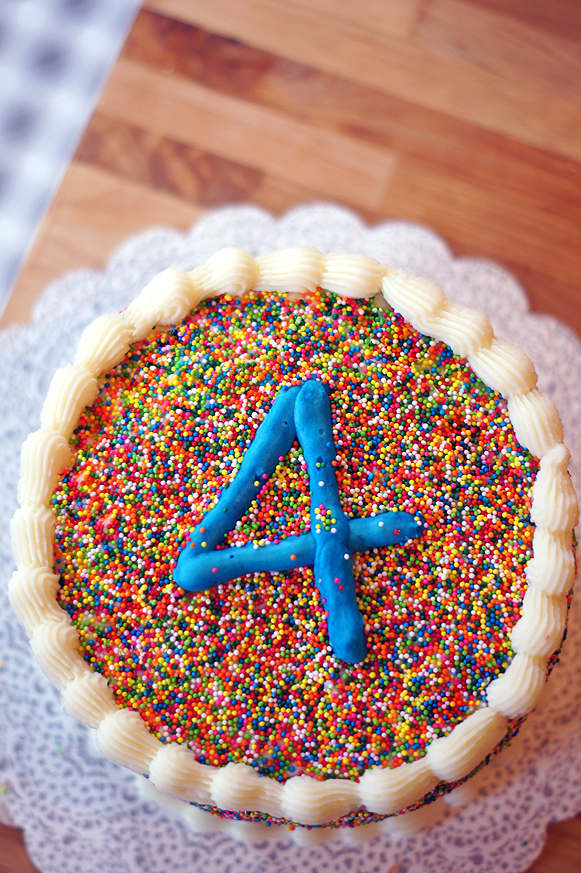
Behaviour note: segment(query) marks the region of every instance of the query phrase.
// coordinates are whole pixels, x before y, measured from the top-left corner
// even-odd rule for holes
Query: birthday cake
[[[537,390],[535,370],[526,355],[495,337],[485,316],[454,304],[434,285],[360,255],[330,255],[302,248],[255,258],[237,249],[226,249],[190,273],[164,270],[122,314],[100,317],[82,334],[75,362],[54,375],[39,428],[24,444],[18,509],[11,528],[18,569],[10,582],[10,601],[29,634],[36,658],[61,693],[66,711],[93,728],[103,754],[150,780],[162,792],[224,817],[305,827],[354,827],[419,807],[463,782],[514,736],[526,714],[534,708],[563,639],[574,572],[572,530],[578,515],[560,419],[552,401]]]

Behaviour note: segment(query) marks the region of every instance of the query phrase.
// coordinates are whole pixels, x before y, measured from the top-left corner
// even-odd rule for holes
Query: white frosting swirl
[[[254,287],[259,291],[276,291],[282,293],[296,293],[313,292],[320,286],[324,267],[324,256],[315,249],[304,247],[284,250],[261,256],[256,259],[258,270],[258,277]]]
[[[31,637],[31,646],[35,656],[48,678],[59,690],[63,690],[66,685],[78,672],[85,672],[91,669],[80,655],[78,651],[79,645],[79,639],[77,631],[71,624],[68,616],[61,610],[61,620],[43,621],[35,627]]]
[[[530,712],[537,703],[545,681],[545,668],[546,660],[541,661],[537,658],[523,652],[518,652],[504,674],[491,682],[487,690],[487,698],[489,708],[509,718],[515,718]]]
[[[226,294],[241,296],[255,287],[259,271],[255,259],[247,252],[239,248],[231,247],[219,251],[201,266],[192,271],[191,275],[193,284],[196,289],[196,304],[204,297],[211,297]]]
[[[8,593],[11,605],[19,620],[24,627],[28,636],[32,636],[35,628],[41,623],[53,620],[61,622],[64,614],[57,602],[56,597],[59,587],[59,578],[45,567],[26,567],[28,568],[15,571],[8,584]]]
[[[436,315],[444,304],[446,299],[443,291],[432,283],[411,275],[400,269],[391,269],[384,275],[381,285],[383,294],[386,300],[392,308],[401,314],[416,329],[429,334],[429,329],[424,329],[426,324]]]
[[[67,684],[62,692],[61,698],[65,711],[71,716],[91,728],[97,728],[101,721],[110,714],[116,712],[117,708],[113,695],[104,676],[96,672],[84,672],[75,675],[72,681]]]
[[[190,274],[173,268],[168,268],[156,276],[151,281],[124,311],[123,315],[125,322],[133,327],[132,336],[133,341],[144,339],[155,325],[168,325],[181,322],[198,301],[195,287]]]
[[[81,364],[66,366],[56,372],[52,379],[46,399],[41,412],[41,425],[43,429],[49,429],[61,434],[68,440],[71,436],[82,410],[94,401],[98,393],[98,383],[96,377]]]
[[[545,528],[550,531],[571,531],[578,521],[578,506],[575,492],[567,468],[570,457],[570,453],[563,444],[557,443],[545,454],[540,463],[540,469],[535,481],[532,492],[533,498],[531,513],[531,519],[537,526]]]
[[[132,338],[132,327],[120,314],[108,314],[95,319],[83,332],[80,338],[75,360],[75,364],[81,365],[96,376],[108,371],[118,364],[123,358],[127,352]]]
[[[527,566],[525,573],[529,585],[543,590],[546,594],[559,596],[568,593],[573,585],[575,577],[575,564],[572,549],[572,540],[571,531],[553,532],[537,527],[533,536],[533,557]]]
[[[72,453],[67,441],[62,435],[51,430],[41,429],[29,435],[23,446],[21,459],[20,476],[18,487],[18,501],[22,506],[31,505],[47,505],[50,500],[56,483],[71,461]]]
[[[119,709],[105,716],[97,728],[96,741],[103,754],[111,760],[139,774],[144,774],[148,772],[150,764],[158,752],[161,742],[152,736],[138,713],[128,709]]]
[[[330,253],[324,256],[324,265],[320,285],[324,289],[340,296],[352,298],[362,298],[371,297],[378,293],[384,269],[377,260],[358,255]]]
[[[358,784],[348,779],[325,780],[319,781],[306,775],[290,778],[284,785],[281,804],[283,815],[291,820],[313,825],[325,824],[349,813],[360,805]]]
[[[455,727],[449,735],[435,740],[429,745],[426,755],[427,762],[432,772],[439,779],[446,782],[454,782],[469,774],[501,741],[506,734],[507,722],[503,715],[487,707],[475,712]]]
[[[439,780],[432,772],[425,757],[411,763],[405,763],[394,769],[378,767],[367,770],[360,779],[359,787],[361,803],[370,811],[380,814],[390,815],[400,811],[413,803],[433,789]]]
[[[212,802],[220,808],[230,810],[241,810],[250,811],[259,809],[274,815],[280,814],[283,785],[274,780],[266,780],[253,770],[244,764],[231,762],[214,773],[211,790]]]
[[[492,328],[488,319],[485,315],[474,310],[459,306],[447,300],[434,314],[424,319],[424,331],[436,339],[449,345],[456,354],[464,358],[492,341]]]
[[[53,562],[53,541],[55,525],[55,518],[51,508],[40,505],[28,504],[18,509],[11,521],[11,535],[13,551],[18,567],[51,567]]]
[[[161,744],[159,750],[150,765],[149,773],[151,781],[161,791],[187,802],[194,802],[206,804],[213,804],[211,792],[213,779],[215,775],[215,768],[198,762],[188,748],[178,744]]]
[[[507,398],[517,394],[525,394],[535,388],[537,381],[535,369],[529,357],[510,343],[494,337],[490,344],[468,354],[468,362],[476,374],[491,388]]]
[[[529,587],[524,596],[522,617],[516,624],[511,633],[510,639],[515,652],[525,652],[534,656],[547,657],[558,648],[564,634],[567,611],[567,601],[565,595],[559,596],[548,595],[538,588]]]
[[[508,402],[508,413],[518,441],[535,456],[541,457],[551,449],[555,444],[563,441],[563,430],[561,421],[554,402],[546,395],[535,389],[525,394],[516,394],[509,397]]]

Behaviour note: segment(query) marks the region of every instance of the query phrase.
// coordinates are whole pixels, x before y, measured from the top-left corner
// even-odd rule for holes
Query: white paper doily
[[[189,270],[223,246],[238,245],[255,255],[277,248],[308,244],[324,251],[357,251],[425,277],[439,284],[454,301],[486,311],[496,331],[526,350],[536,363],[541,389],[552,395],[564,419],[566,441],[572,452],[572,474],[579,491],[581,448],[581,406],[576,385],[581,368],[581,345],[571,330],[553,318],[529,313],[525,294],[509,273],[489,262],[466,258],[454,259],[444,242],[429,229],[405,222],[387,222],[368,229],[354,213],[326,203],[296,208],[278,220],[257,207],[229,207],[212,211],[186,235],[166,229],[151,230],[129,239],[119,248],[104,271],[78,271],[54,282],[43,294],[31,325],[14,327],[0,335],[0,469],[4,472],[0,500],[0,820],[23,827],[32,860],[43,873],[182,873],[197,870],[207,873],[389,873],[519,873],[530,865],[543,846],[548,822],[573,817],[581,808],[581,676],[576,666],[581,662],[581,608],[574,601],[567,644],[540,704],[510,748],[477,777],[477,796],[466,808],[448,815],[425,833],[406,838],[385,835],[362,845],[334,842],[302,848],[283,836],[249,846],[221,833],[197,833],[137,792],[132,775],[94,753],[88,731],[63,714],[57,693],[34,661],[27,641],[8,605],[5,586],[14,566],[8,536],[9,520],[15,510],[20,447],[27,434],[38,427],[40,410],[53,370],[71,361],[82,329],[100,313],[122,309],[155,274],[169,265]]]

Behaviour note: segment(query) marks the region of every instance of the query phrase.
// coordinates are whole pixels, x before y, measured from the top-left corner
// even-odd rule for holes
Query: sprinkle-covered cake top
[[[62,575],[59,601],[78,628],[84,659],[107,678],[118,704],[138,711],[155,737],[188,745],[201,763],[243,762],[282,781],[303,772],[323,779],[335,776],[357,779],[369,766],[396,766],[422,756],[428,744],[486,703],[486,687],[508,667],[512,654],[508,634],[520,616],[533,530],[528,511],[538,462],[517,443],[504,401],[446,346],[420,334],[400,316],[367,300],[350,300],[323,293],[297,299],[255,292],[241,299],[226,296],[203,302],[181,325],[160,331],[134,346],[121,364],[105,376],[98,400],[82,414],[74,437],[75,463],[54,492],[56,570]],[[350,521],[398,511],[422,518],[427,528],[418,539],[353,554],[356,595],[365,630],[367,653],[359,664],[340,660],[329,645],[326,608],[310,567],[249,574],[202,592],[186,593],[172,580],[176,562],[190,535],[233,480],[282,386],[300,386],[311,379],[328,390],[335,457],[332,461],[343,513]],[[312,529],[311,484],[301,443],[295,441],[218,548],[264,547],[308,533]],[[329,531],[335,518],[319,503],[317,526]]]

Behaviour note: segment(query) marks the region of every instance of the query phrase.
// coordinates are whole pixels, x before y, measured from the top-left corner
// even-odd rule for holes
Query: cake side
[[[235,250],[227,250],[190,274],[167,271],[156,278],[121,316],[104,317],[87,329],[74,366],[57,373],[42,415],[42,428],[25,443],[20,492],[21,507],[13,522],[14,547],[19,568],[10,585],[12,604],[30,634],[37,659],[62,693],[67,710],[97,730],[104,754],[138,772],[148,773],[156,786],[179,798],[226,809],[255,810],[308,825],[325,824],[363,806],[379,814],[392,814],[417,802],[441,781],[454,782],[471,772],[505,736],[508,719],[517,718],[534,707],[544,681],[548,657],[560,644],[566,621],[566,599],[574,575],[571,530],[576,518],[576,501],[566,469],[568,454],[562,443],[562,428],[553,403],[536,390],[536,377],[528,359],[512,347],[493,338],[487,319],[451,303],[436,287],[356,255],[322,255],[311,250],[291,250],[255,260]],[[259,775],[244,763],[218,768],[199,763],[188,749],[153,738],[136,712],[118,709],[104,677],[93,672],[78,652],[78,634],[54,599],[58,583],[52,564],[53,519],[49,504],[52,491],[70,456],[68,441],[82,408],[94,400],[99,375],[121,361],[131,344],[147,336],[154,325],[180,322],[206,295],[247,293],[251,288],[281,292],[314,292],[320,286],[337,294],[356,297],[374,297],[380,285],[386,301],[419,331],[449,344],[455,353],[467,358],[477,376],[507,398],[510,418],[520,443],[540,459],[540,472],[534,485],[531,517],[536,525],[532,559],[526,571],[530,589],[524,597],[522,617],[511,632],[515,656],[505,673],[488,686],[488,706],[475,712],[447,735],[432,742],[425,757],[393,769],[371,768],[356,782],[330,778],[321,782],[298,775],[281,784]]]

